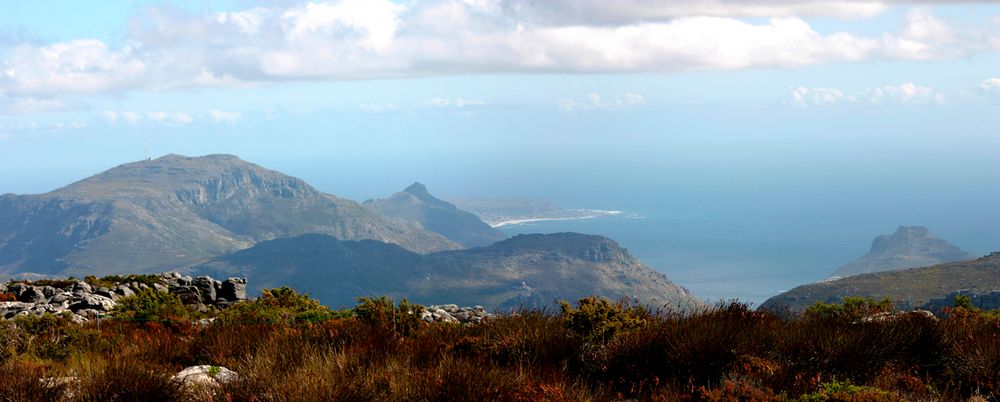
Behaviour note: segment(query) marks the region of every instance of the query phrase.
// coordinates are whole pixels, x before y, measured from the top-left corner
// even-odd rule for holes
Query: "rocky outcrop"
[[[477,324],[493,315],[486,312],[485,308],[481,306],[465,307],[460,307],[454,304],[447,304],[443,305],[436,305],[426,306],[421,314],[421,320],[432,323],[439,322],[465,324]]]
[[[231,278],[221,281],[205,276],[194,278],[174,272],[152,276],[156,280],[150,281],[150,277],[145,277],[143,281],[115,282],[104,280],[94,282],[66,280],[43,280],[31,282],[14,282],[0,285],[0,293],[6,301],[0,302],[0,317],[8,319],[23,315],[34,315],[71,313],[74,320],[80,322],[109,313],[116,305],[116,301],[121,298],[131,296],[144,289],[152,289],[177,294],[185,304],[192,308],[204,310],[210,306],[221,307],[246,299],[246,278]]]
[[[899,226],[894,234],[878,236],[874,239],[869,253],[854,261],[841,267],[831,275],[830,279],[835,279],[855,275],[928,266],[950,262],[970,259],[974,257],[944,240],[934,237],[927,228],[918,226]]]
[[[227,368],[219,366],[202,365],[194,366],[188,367],[174,375],[171,379],[188,389],[198,390],[201,389],[217,389],[223,385],[239,380],[238,374]]]

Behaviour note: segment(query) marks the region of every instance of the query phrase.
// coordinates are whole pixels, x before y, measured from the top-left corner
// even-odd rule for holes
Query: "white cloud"
[[[888,102],[910,104],[924,104],[931,103],[942,104],[946,103],[944,95],[937,92],[933,88],[918,86],[912,83],[905,83],[898,85],[890,85],[869,89],[862,93],[861,99],[869,103],[883,103]]]
[[[599,0],[547,0],[543,1],[523,0],[510,0],[497,3],[503,3],[506,9],[515,11],[526,17],[532,17],[551,23],[600,24],[617,24],[641,21],[653,21],[696,16],[731,17],[811,17],[822,16],[840,18],[866,18],[875,16],[887,9],[889,5],[882,1],[820,0],[806,1],[794,0],[743,1],[723,0],[703,0],[681,1],[646,0],[615,1]]]
[[[218,123],[235,124],[239,122],[241,118],[241,113],[237,112],[233,112],[223,111],[216,109],[212,109],[209,111],[209,115],[214,122]]]
[[[146,69],[145,63],[136,55],[130,46],[117,51],[110,50],[103,42],[93,39],[80,39],[43,46],[24,44],[11,48],[6,58],[0,61],[0,85],[8,96],[53,96],[71,93],[88,93],[108,91],[135,84],[148,77],[144,76]]]
[[[19,110],[44,110],[40,102],[51,102],[49,110],[68,95],[185,87],[232,86],[291,79],[328,80],[507,72],[566,73],[644,72],[665,73],[705,69],[784,68],[826,63],[890,59],[921,60],[962,56],[985,50],[987,33],[968,34],[969,29],[957,31],[923,7],[912,9],[898,29],[874,35],[845,32],[820,33],[802,17],[864,18],[878,14],[889,5],[885,1],[823,0],[802,1],[780,0],[741,1],[725,0],[694,0],[677,2],[653,0],[608,1],[600,0],[414,0],[402,3],[388,0],[333,0],[295,4],[279,1],[262,3],[268,6],[226,13],[191,13],[167,6],[146,6],[133,19],[124,46],[115,49],[96,39],[80,39],[46,45],[20,44],[0,54],[0,86],[4,96],[37,103]]]
[[[985,92],[1000,92],[1000,78],[990,78],[982,81],[979,85],[979,89]]]
[[[799,86],[791,88],[787,103],[793,106],[800,107],[806,107],[810,105],[825,105],[834,104],[842,102],[856,102],[856,97],[844,94],[841,90],[834,88],[810,88]]]
[[[189,114],[182,112],[171,112],[155,111],[153,112],[147,112],[146,115],[148,119],[154,122],[169,125],[181,126],[189,124],[193,122],[193,118]]]
[[[628,93],[607,98],[595,93],[591,93],[580,99],[572,98],[567,98],[559,100],[559,109],[568,112],[603,110],[625,110],[634,109],[642,106],[645,102],[645,98],[642,94]]]
[[[486,106],[490,103],[482,99],[466,98],[456,98],[452,99],[442,98],[432,98],[425,102],[427,106],[439,108],[449,108],[451,107],[460,109],[472,107],[481,107]]]
[[[103,112],[99,113],[99,117],[109,124],[114,124],[118,121],[119,117],[117,112],[108,110]]]
[[[930,87],[919,86],[909,82],[898,85],[888,85],[860,90],[854,93],[847,93],[837,88],[811,88],[799,86],[791,88],[785,102],[789,106],[804,108],[812,106],[819,106],[841,104],[875,105],[880,104],[937,104],[942,105],[948,103],[945,95]]]
[[[121,112],[120,117],[126,122],[130,124],[134,124],[138,123],[140,119],[140,115],[138,113],[132,112]]]

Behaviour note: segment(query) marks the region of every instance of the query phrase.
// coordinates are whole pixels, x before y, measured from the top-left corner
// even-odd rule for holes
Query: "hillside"
[[[900,226],[894,234],[878,236],[874,239],[869,253],[852,262],[841,267],[832,274],[831,278],[845,277],[860,274],[928,266],[943,263],[970,259],[975,257],[965,252],[944,240],[934,237],[927,228],[916,226]]]
[[[393,245],[372,241],[341,241],[329,236],[311,235],[271,241],[191,267],[193,273],[222,276],[245,275],[254,277],[254,293],[261,288],[287,284],[306,292],[331,306],[350,306],[358,296],[385,294],[427,304],[452,303],[463,305],[482,305],[489,308],[550,307],[556,299],[574,300],[592,294],[612,298],[633,297],[648,305],[697,306],[701,303],[685,289],[672,283],[664,276],[637,260],[612,240],[603,237],[570,233],[546,235],[521,235],[485,247],[420,255]]]
[[[787,307],[794,311],[800,311],[817,302],[838,302],[847,296],[859,296],[880,299],[886,297],[897,302],[900,308],[908,308],[922,306],[936,299],[943,299],[958,291],[964,291],[972,293],[989,293],[1000,289],[1000,253],[994,253],[988,256],[971,260],[941,264],[928,267],[865,274],[834,280],[800,286],[772,298],[761,305],[761,309],[780,310]]]
[[[249,163],[229,154],[192,157],[168,155],[161,158],[122,165],[57,190],[41,195],[0,195],[0,273],[32,272],[60,275],[108,274],[160,271],[249,247],[261,241],[309,233],[323,233],[342,239],[374,239],[400,245],[417,253],[459,248],[454,242],[419,227],[375,213],[355,202],[320,192],[299,179]]]
[[[402,191],[394,194],[386,199],[376,199],[365,201],[364,206],[385,215],[417,223],[426,229],[438,233],[459,244],[466,247],[476,247],[489,245],[506,238],[506,235],[480,220],[476,215],[459,209],[455,205],[439,199],[431,195],[423,184],[415,183]]]

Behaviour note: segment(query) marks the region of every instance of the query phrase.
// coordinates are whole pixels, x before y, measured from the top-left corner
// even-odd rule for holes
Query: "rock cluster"
[[[125,283],[111,282],[104,286],[99,286],[83,280],[49,280],[30,282],[13,282],[0,285],[0,316],[9,319],[22,315],[33,315],[72,313],[74,320],[80,322],[106,313],[115,307],[117,300],[123,297],[131,296],[143,289],[151,289],[177,294],[186,305],[203,309],[210,305],[223,307],[231,303],[246,299],[246,278],[230,278],[224,281],[219,281],[206,276],[193,278],[175,272],[157,275],[157,280],[151,283],[134,281]]]
[[[468,307],[460,307],[454,304],[448,304],[444,305],[433,305],[425,307],[421,315],[421,319],[427,322],[442,322],[466,324],[469,323],[478,323],[492,316],[492,314],[487,313],[484,307],[480,306]]]

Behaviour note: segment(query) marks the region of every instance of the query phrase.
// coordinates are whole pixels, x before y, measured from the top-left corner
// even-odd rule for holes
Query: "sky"
[[[226,153],[306,179],[324,191],[359,200],[391,194],[418,179],[442,196],[547,197],[568,206],[619,209],[667,208],[693,214],[780,216],[791,219],[875,211],[902,223],[936,222],[984,250],[999,240],[1000,177],[1000,5],[984,1],[898,1],[554,0],[124,1],[4,0],[0,20],[0,193],[43,193],[122,163],[173,153],[192,155]]]

